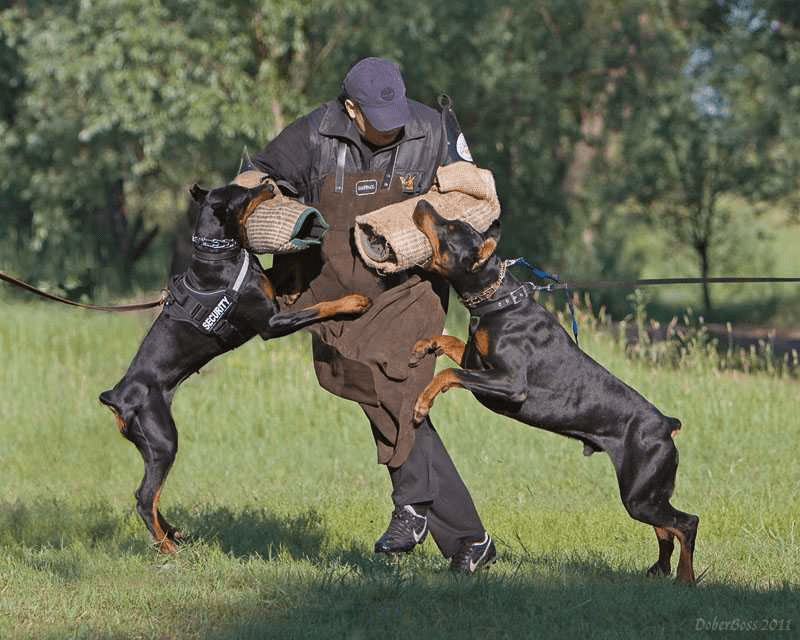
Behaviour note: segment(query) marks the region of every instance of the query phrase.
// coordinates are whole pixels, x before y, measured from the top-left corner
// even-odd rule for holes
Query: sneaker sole
[[[422,543],[418,543],[408,548],[394,549],[383,549],[375,548],[373,549],[374,553],[378,554],[393,555],[407,554],[412,553],[415,548]]]

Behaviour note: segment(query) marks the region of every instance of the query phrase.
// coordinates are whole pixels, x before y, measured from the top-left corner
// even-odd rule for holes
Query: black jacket
[[[340,98],[324,104],[309,114],[300,118],[289,125],[253,158],[254,165],[277,180],[283,180],[296,190],[296,196],[309,205],[319,202],[319,189],[326,176],[334,173],[336,168],[338,140],[346,142],[348,149],[346,157],[345,172],[350,173],[385,171],[388,165],[392,148],[399,147],[394,174],[413,177],[409,182],[408,195],[416,195],[428,191],[446,151],[441,115],[437,110],[410,99],[411,120],[405,125],[402,137],[392,145],[375,150],[365,143],[345,110]]]

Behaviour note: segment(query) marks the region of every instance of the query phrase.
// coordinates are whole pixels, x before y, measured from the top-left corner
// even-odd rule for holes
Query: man
[[[428,191],[447,148],[439,112],[406,97],[405,83],[396,65],[381,58],[365,58],[353,66],[344,78],[342,95],[292,123],[253,158],[253,165],[272,176],[284,191],[321,211],[331,226],[318,250],[274,258],[275,272],[282,273],[287,262],[300,262],[307,279],[302,286],[276,285],[283,304],[310,304],[351,292],[360,292],[373,299],[373,306],[365,315],[350,321],[328,321],[311,329],[315,369],[320,384],[336,395],[358,402],[369,420],[378,451],[378,461],[388,467],[393,488],[392,497],[395,506],[389,526],[374,546],[377,553],[409,552],[430,533],[453,570],[470,572],[493,561],[496,550],[476,511],[472,499],[429,419],[415,429],[410,419],[415,399],[435,373],[433,359],[414,369],[407,366],[411,349],[417,339],[440,333],[444,323],[448,293],[447,284],[435,276],[413,272],[384,277],[366,267],[353,246],[353,227],[356,216]]]

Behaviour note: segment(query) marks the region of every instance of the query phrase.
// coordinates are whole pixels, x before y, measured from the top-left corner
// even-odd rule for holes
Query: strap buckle
[[[527,296],[527,292],[526,287],[523,285],[518,288],[509,294],[511,300],[511,304],[515,305],[522,301]]]

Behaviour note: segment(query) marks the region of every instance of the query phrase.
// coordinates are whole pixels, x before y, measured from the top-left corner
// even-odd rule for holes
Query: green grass
[[[800,571],[798,544],[797,381],[762,375],[721,374],[697,361],[680,371],[658,370],[627,360],[610,339],[582,325],[582,347],[685,425],[677,441],[682,456],[674,505],[702,516],[695,562],[701,584],[689,588],[642,576],[657,554],[653,531],[629,519],[619,502],[612,467],[604,454],[583,458],[580,445],[490,414],[464,391],[453,391],[437,400],[432,418],[471,490],[485,524],[497,541],[499,560],[488,572],[469,578],[451,576],[431,541],[404,558],[375,557],[370,546],[388,523],[390,485],[359,409],[318,389],[311,366],[307,334],[265,343],[256,340],[216,361],[188,381],[176,396],[174,410],[180,433],[180,452],[161,499],[164,513],[194,537],[176,556],[157,555],[133,507],[133,492],[143,472],[140,456],[117,432],[113,417],[95,398],[121,376],[149,323],[150,316],[84,312],[48,304],[3,304],[0,339],[0,638],[490,638],[614,638],[719,636],[718,631],[697,631],[707,623],[792,626],[778,637],[792,637],[800,627],[797,602]]]

